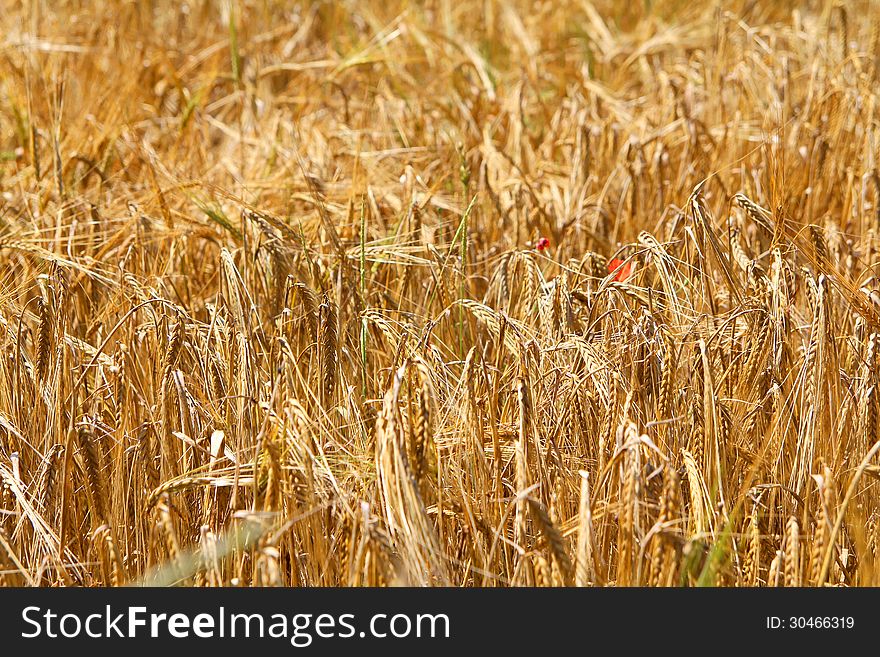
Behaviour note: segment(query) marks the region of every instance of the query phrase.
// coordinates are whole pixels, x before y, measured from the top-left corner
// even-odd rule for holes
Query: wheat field
[[[880,244],[880,3],[643,0],[278,2],[273,0],[121,2],[3,1],[0,15],[0,584],[7,586],[110,586],[135,583],[195,586],[868,586],[880,584],[879,456]]]

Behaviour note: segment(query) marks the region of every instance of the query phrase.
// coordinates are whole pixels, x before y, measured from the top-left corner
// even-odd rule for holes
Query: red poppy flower
[[[542,251],[550,246],[550,242],[548,238],[544,237],[540,237],[537,242],[535,247],[538,251]]]
[[[632,263],[628,261],[625,265],[623,260],[616,258],[610,260],[607,266],[609,273],[613,273],[619,267],[623,266],[616,274],[612,280],[622,282],[628,279],[632,270]]]

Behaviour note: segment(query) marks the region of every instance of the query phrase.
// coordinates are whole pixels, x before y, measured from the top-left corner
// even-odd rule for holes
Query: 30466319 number
[[[813,629],[817,630],[834,629],[853,629],[855,625],[855,621],[854,617],[848,616],[792,616],[788,617],[768,616],[766,619],[766,625],[767,629]]]

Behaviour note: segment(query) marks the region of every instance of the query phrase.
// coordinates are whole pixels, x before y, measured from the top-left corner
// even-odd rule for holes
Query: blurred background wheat
[[[151,2],[3,1],[0,25],[0,585],[115,585],[133,582],[217,585],[531,585],[770,586],[879,584],[878,349],[880,345],[878,110],[880,7],[877,2],[568,1],[278,2],[270,0]]]

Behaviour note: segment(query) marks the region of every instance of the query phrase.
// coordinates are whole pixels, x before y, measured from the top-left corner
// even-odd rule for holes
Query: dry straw
[[[495,0],[464,0],[434,14],[372,1],[288,12],[280,2],[230,17],[205,2],[196,20],[161,4],[95,2],[37,12],[18,2],[0,14],[0,33],[38,35],[33,46],[6,49],[0,117],[0,582],[4,585],[116,585],[149,580],[203,586],[245,585],[852,586],[880,584],[877,558],[880,305],[880,178],[876,163],[880,26],[875,2],[764,3],[662,2],[545,3],[528,10]]]

